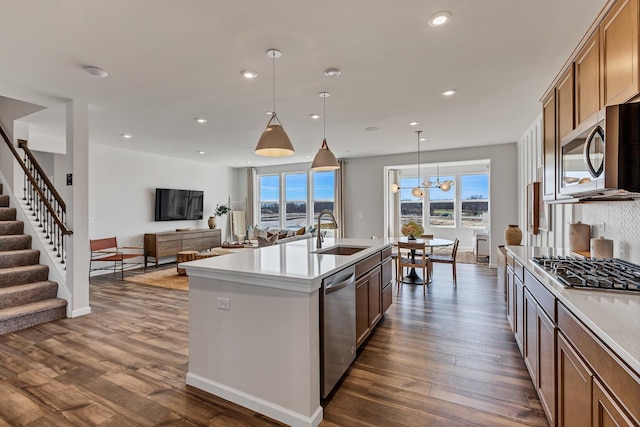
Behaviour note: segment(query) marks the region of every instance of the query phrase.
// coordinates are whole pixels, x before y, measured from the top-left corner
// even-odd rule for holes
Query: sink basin
[[[339,245],[324,249],[320,249],[312,253],[327,255],[336,255],[349,256],[368,248],[369,247],[357,246],[349,246]]]

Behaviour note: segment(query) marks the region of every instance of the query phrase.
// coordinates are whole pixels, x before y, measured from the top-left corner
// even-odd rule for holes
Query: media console
[[[155,266],[158,267],[158,259],[167,256],[176,256],[178,252],[191,250],[194,251],[200,251],[221,246],[221,229],[196,229],[198,230],[176,231],[172,231],[156,233],[146,233],[144,236],[144,253],[145,269],[149,257],[155,258]]]

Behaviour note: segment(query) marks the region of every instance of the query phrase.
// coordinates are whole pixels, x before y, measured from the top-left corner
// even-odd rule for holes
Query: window
[[[412,192],[412,188],[420,184],[420,180],[414,177],[412,178],[400,178],[400,221],[402,225],[410,221],[414,221],[420,225],[423,225],[423,199],[413,196]]]
[[[285,228],[299,228],[307,225],[307,174],[303,173],[285,174],[285,198],[286,202],[285,207],[286,212],[285,221]]]
[[[480,174],[460,175],[461,213],[461,227],[482,227],[486,226],[483,219],[483,215],[489,211],[489,176],[485,173]]]
[[[318,214],[324,210],[334,211],[335,192],[334,188],[335,180],[335,171],[325,171],[323,172],[293,172],[258,176],[258,195],[260,207],[258,222],[261,228],[287,228],[294,229],[313,224],[317,221]],[[308,206],[313,206],[312,211]],[[284,209],[279,208],[284,205]]]
[[[325,210],[328,210],[334,213],[335,188],[335,173],[332,171],[326,171],[322,172],[313,172],[313,203],[314,207],[313,218],[313,222],[316,224],[319,213]]]
[[[455,206],[456,195],[455,186],[452,186],[450,191],[445,192],[437,188],[433,188],[429,189],[429,226],[455,227],[456,211]],[[430,177],[430,181],[440,180],[440,182],[447,180],[454,180],[455,176],[442,176],[438,177],[434,176]]]
[[[266,175],[259,177],[259,187],[260,215],[259,222],[261,228],[279,228],[280,198],[280,179],[279,175]]]

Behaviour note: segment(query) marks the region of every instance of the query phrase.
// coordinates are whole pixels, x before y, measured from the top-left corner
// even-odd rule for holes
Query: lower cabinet
[[[551,426],[566,427],[603,426],[640,426],[640,373],[634,371],[576,316],[539,280],[525,266],[523,274],[519,275],[519,263],[516,258],[512,263],[507,262],[506,272],[507,280],[507,316],[510,324],[544,411]],[[512,255],[508,252],[507,259]]]
[[[557,391],[558,399],[557,426],[562,427],[582,427],[591,425],[591,411],[587,409],[591,407],[591,394],[592,372],[569,343],[562,333],[558,333],[557,338]]]
[[[356,281],[356,328],[357,348],[363,343],[380,320],[385,312],[392,303],[392,261],[390,257],[390,250],[383,250],[379,256],[382,261],[364,273],[361,271]],[[368,259],[363,261],[363,265],[373,266]],[[358,271],[358,265],[356,265],[356,271]]]

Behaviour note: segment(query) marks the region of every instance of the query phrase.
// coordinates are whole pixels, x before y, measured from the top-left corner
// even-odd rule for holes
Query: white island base
[[[314,238],[256,249],[245,249],[229,255],[204,259],[181,264],[189,276],[189,367],[186,382],[190,385],[292,426],[318,426],[323,416],[320,394],[320,291],[323,279],[389,247],[390,243],[382,239],[325,239],[325,249],[334,245],[357,245],[362,250],[351,256],[317,254]]]
[[[190,313],[190,354],[189,369],[186,380],[187,384],[203,390],[292,426],[317,426],[323,418],[320,403],[319,340],[319,313],[318,290],[308,293],[257,286],[191,276],[189,285]],[[230,304],[230,311],[218,309],[218,297],[228,299]]]

